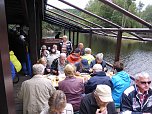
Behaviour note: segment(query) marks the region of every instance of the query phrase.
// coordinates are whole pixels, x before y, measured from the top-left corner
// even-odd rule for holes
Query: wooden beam
[[[41,46],[42,34],[42,15],[41,10],[42,12],[41,8],[41,4],[43,3],[37,3],[36,6],[36,17],[37,21],[36,19],[36,24],[37,28],[36,26],[37,34],[37,52],[38,56],[37,54],[38,58],[40,58],[40,50]],[[40,0],[40,2],[41,2],[41,1]]]
[[[6,19],[5,4],[4,0],[0,0],[0,26],[1,24],[0,29],[0,113],[3,114],[15,114],[15,106],[14,101],[13,84],[11,74],[10,65],[9,52],[8,41],[7,24]]]
[[[71,30],[69,28],[69,41],[71,41]]]
[[[129,17],[142,24],[150,28],[152,28],[152,25],[144,20],[140,18],[132,13],[124,9],[116,4],[115,4],[112,2],[108,0],[98,0],[100,1],[107,5],[108,5],[118,11],[122,13],[128,17]]]
[[[75,43],[75,32],[73,30],[73,37],[72,44],[74,48],[75,49],[74,43],[75,45],[74,41]]]
[[[89,43],[89,48],[93,47],[92,46],[91,43],[92,45],[92,30],[90,30],[90,34]]]
[[[37,28],[36,30],[37,24],[36,26],[37,22],[36,17],[37,19],[36,15],[36,11],[35,0],[30,0],[28,1],[27,2],[28,7],[29,21],[29,50],[30,48],[29,52],[30,50],[30,55],[32,64],[35,64],[36,63],[38,59],[37,46]]]
[[[84,30],[90,30],[90,29],[94,31],[117,31],[130,32],[152,32],[152,29],[146,28],[84,28]]]
[[[77,30],[77,36],[76,47],[78,47],[79,39],[79,32]]]
[[[26,0],[21,0],[22,8],[24,13],[24,17],[26,21],[27,26],[29,21],[28,18],[28,13],[27,4]]]
[[[116,48],[115,55],[115,62],[118,61],[119,61],[120,57],[121,46],[122,36],[122,31],[118,31],[117,40]]]

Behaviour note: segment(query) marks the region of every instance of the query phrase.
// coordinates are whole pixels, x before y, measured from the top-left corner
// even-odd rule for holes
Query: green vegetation
[[[90,0],[87,5],[85,9],[93,13],[117,24],[123,27],[130,28],[137,28],[144,27],[139,23],[132,19],[128,17],[127,17],[121,13],[106,5],[98,0]],[[112,0],[114,3],[120,6],[130,12],[142,18],[150,23],[152,23],[152,5],[147,6],[145,10],[143,10],[143,8],[144,4],[141,2],[140,1],[138,7],[135,3],[136,0]],[[104,27],[113,27],[113,26],[93,17],[75,9],[64,9],[71,13],[77,15],[95,23],[100,25]],[[54,26],[55,25],[51,25],[44,23],[43,22],[42,28],[46,30],[51,29],[55,31],[62,31],[63,28]],[[80,21],[80,20],[62,12],[58,11],[54,9],[52,10],[63,15],[70,18]],[[83,23],[89,25],[89,24],[83,21],[80,23]],[[67,21],[70,21],[66,19],[64,19]],[[91,25],[90,25],[90,26],[94,27]]]

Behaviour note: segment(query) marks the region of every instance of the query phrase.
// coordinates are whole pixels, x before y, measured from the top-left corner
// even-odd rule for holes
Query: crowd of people
[[[36,64],[33,65],[33,75],[34,75],[31,79],[27,80],[22,83],[21,88],[18,94],[18,97],[23,100],[23,114],[115,114],[119,113],[124,114],[152,114],[152,91],[150,87],[151,81],[149,74],[144,72],[139,73],[135,76],[135,80],[132,85],[131,82],[130,75],[124,71],[124,64],[120,61],[116,61],[113,65],[113,69],[114,73],[111,77],[107,75],[107,68],[106,63],[103,59],[103,54],[99,53],[95,56],[93,56],[90,48],[84,48],[83,43],[79,43],[77,49],[73,50],[71,42],[67,40],[67,36],[63,35],[63,41],[61,44],[61,52],[58,50],[57,45],[53,45],[50,53],[45,45],[42,46],[41,57]],[[44,76],[48,74],[59,76],[64,74],[66,78],[58,83],[58,88],[54,87],[51,80]],[[85,80],[76,77],[84,73],[90,74],[91,78]]]

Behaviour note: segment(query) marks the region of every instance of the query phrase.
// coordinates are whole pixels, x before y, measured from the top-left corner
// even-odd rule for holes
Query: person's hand
[[[77,76],[80,76],[81,74],[81,73],[77,71],[78,72],[75,72],[76,77]]]
[[[107,111],[106,107],[104,111],[103,109],[102,113],[100,109],[97,109],[96,114],[108,114]]]
[[[46,70],[49,74],[51,71],[50,69],[46,69]]]
[[[52,70],[53,73],[56,74],[57,74],[57,71],[56,70]]]
[[[92,73],[93,71],[92,67],[91,69],[90,67],[89,72]]]

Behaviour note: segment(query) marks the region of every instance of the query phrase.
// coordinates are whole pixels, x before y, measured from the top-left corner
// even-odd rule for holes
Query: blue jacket
[[[13,81],[16,75],[16,71],[14,66],[12,62],[10,60],[11,72],[12,77]]]
[[[112,89],[113,87],[113,85],[111,80],[110,77],[106,76],[105,72],[101,71],[103,72],[98,72],[94,74],[94,76],[89,79],[87,83],[85,83],[85,93],[87,94],[93,92],[96,88],[96,86],[100,84],[104,84],[110,86]]]
[[[125,71],[121,71],[119,72],[118,72],[114,75],[112,77],[113,88],[112,92],[112,96],[115,103],[115,105],[119,107],[120,105],[120,98],[125,89],[126,89],[130,86],[131,80],[129,74],[128,75]]]

